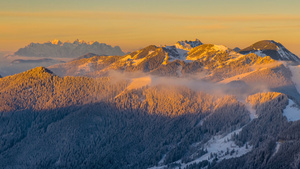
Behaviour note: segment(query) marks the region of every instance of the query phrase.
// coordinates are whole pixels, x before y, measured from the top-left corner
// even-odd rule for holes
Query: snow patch
[[[245,55],[237,53],[238,52],[233,51],[232,50],[229,54],[231,58],[232,59],[227,60],[226,63],[228,64],[234,61],[238,60],[243,57],[245,56]]]
[[[259,49],[254,48],[254,51],[249,52],[244,55],[247,55],[252,53],[257,55],[258,56],[262,57],[266,57],[267,55],[263,53],[264,52]]]
[[[133,60],[132,65],[135,66],[136,66],[145,60],[146,58],[144,56],[144,58]]]
[[[163,165],[164,161],[166,157],[166,154],[164,154],[162,158],[158,163],[158,165]]]
[[[248,103],[245,105],[246,109],[250,112],[249,116],[250,114],[250,119],[252,120],[258,118],[258,116],[255,109],[253,109],[252,105]]]
[[[277,51],[281,57],[282,58],[287,58],[285,59],[290,60],[289,56],[288,56],[284,50],[280,47],[277,46]]]
[[[223,45],[214,45],[213,48],[214,50],[219,51],[226,51],[229,49]]]
[[[164,60],[162,64],[163,65],[167,65],[169,61],[169,57],[170,58],[167,52],[164,59]]]
[[[296,104],[290,99],[289,98],[289,103],[285,109],[283,110],[283,114],[287,119],[290,123],[291,120],[292,122],[300,120],[300,109],[296,107]]]
[[[55,45],[59,45],[63,43],[59,40],[55,39],[49,42],[53,44]]]
[[[229,53],[229,49],[226,47],[222,45],[214,45],[206,47],[204,51],[203,52],[203,48],[201,48],[195,49],[197,50],[192,52],[197,53],[199,54],[197,56],[193,56],[191,58],[188,54],[187,59],[188,60],[193,60],[191,61],[202,59],[205,61],[207,61],[207,59],[212,60],[214,60],[216,55],[224,53]],[[208,57],[209,56],[211,57]]]
[[[178,41],[175,45],[176,48],[180,49],[189,50],[195,47],[203,44],[200,40],[196,39],[193,41],[186,41],[188,40],[182,41]]]
[[[149,51],[148,54],[149,55],[153,53],[154,52],[156,51]]]
[[[272,157],[276,155],[278,152],[282,143],[280,142],[276,142],[275,152],[272,154]]]
[[[231,140],[231,139],[234,134],[238,134],[243,129],[241,128],[230,133],[225,136],[220,136],[222,135],[216,136],[215,136],[207,142],[204,146],[207,149],[208,153],[197,159],[185,165],[191,164],[195,162],[200,162],[204,160],[212,160],[210,161],[214,160],[210,158],[210,154],[217,154],[217,156],[219,160],[217,161],[220,161],[224,159],[228,159],[232,158],[239,157],[251,151],[251,147],[245,145],[242,147],[237,146],[234,141]],[[233,149],[235,151],[231,155],[226,153],[228,152],[232,152]]]
[[[188,50],[180,49],[176,49],[179,55],[179,58],[177,59],[182,60],[186,60],[186,56],[188,55],[187,52],[188,54]]]
[[[234,141],[230,140],[234,134],[238,134],[242,129],[242,128],[239,129],[234,131],[224,136],[219,135],[215,136],[211,139],[204,145],[204,149],[207,149],[207,153],[200,157],[190,162],[186,163],[182,163],[182,161],[181,160],[174,162],[181,165],[179,166],[182,168],[184,168],[189,165],[194,163],[198,163],[202,161],[207,160],[211,162],[217,157],[218,158],[218,162],[222,161],[223,159],[227,159],[239,157],[251,151],[252,150],[252,146],[248,145],[247,143],[242,147],[237,146]],[[167,167],[166,165],[162,166],[157,166],[150,168],[153,169],[161,169]]]
[[[127,55],[127,56],[121,59],[120,61],[127,61],[132,58],[131,55]]]
[[[268,56],[261,51],[262,50],[258,50],[254,52],[252,52],[258,56],[264,57]]]
[[[165,61],[172,62],[176,60],[185,61],[183,62],[189,63],[193,61],[187,60],[187,58],[189,50],[185,49],[177,48],[176,44],[174,49],[174,46],[165,46],[165,48],[174,52],[173,54],[177,54],[175,56],[171,55],[172,53],[172,52],[167,55],[169,56],[165,58],[164,63],[163,61],[164,66],[167,62]],[[167,58],[167,61],[166,59]]]
[[[286,60],[290,60],[299,62],[300,60],[297,56],[292,53],[282,46],[278,46],[280,47],[277,46],[277,52],[278,52],[281,57],[281,58],[285,58]]]

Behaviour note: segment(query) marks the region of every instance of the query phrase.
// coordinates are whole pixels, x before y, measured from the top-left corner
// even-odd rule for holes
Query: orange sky
[[[61,2],[56,0],[41,2],[33,0],[27,1],[31,6],[21,1],[17,5],[10,2],[0,2],[0,19],[1,23],[0,30],[0,51],[14,51],[21,47],[25,46],[32,42],[41,43],[55,39],[59,39],[63,41],[72,41],[78,38],[87,41],[97,41],[109,44],[114,46],[117,45],[123,49],[129,51],[143,47],[151,44],[160,45],[170,45],[179,40],[191,40],[198,38],[204,43],[222,44],[232,48],[237,46],[241,48],[248,46],[259,40],[271,39],[280,42],[295,54],[300,55],[300,13],[294,5],[300,5],[299,1],[288,0],[287,4],[271,4],[269,10],[268,6],[260,7],[257,3],[283,3],[277,0],[269,1],[251,1],[255,4],[245,4],[235,0],[229,0],[230,4],[219,4],[225,2],[217,0],[213,2],[208,2],[204,5],[197,1],[191,0],[184,1],[180,0],[164,0],[160,1],[154,0],[150,2],[142,2],[134,0],[128,0],[126,4],[124,1],[104,2],[100,3],[93,0],[89,0],[84,4],[77,0],[73,1],[66,0],[70,5]],[[176,2],[174,5],[170,2]],[[242,8],[244,4],[244,10]]]

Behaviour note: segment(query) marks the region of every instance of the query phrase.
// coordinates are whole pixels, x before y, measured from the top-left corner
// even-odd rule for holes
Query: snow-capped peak
[[[63,43],[59,40],[55,39],[49,42],[52,44],[57,45],[59,45]]]
[[[83,40],[78,39],[73,42],[61,42],[60,40],[54,39],[54,40],[46,42],[47,43],[32,43],[24,48],[20,48],[16,53],[15,51],[15,55],[25,56],[44,57],[60,57],[75,58],[88,53],[94,53],[98,55],[124,55],[124,54],[121,49],[117,46],[113,47],[104,43],[100,43],[96,41],[87,42]]]
[[[50,43],[54,45],[61,45],[65,43],[71,43],[77,45],[83,44],[92,45],[95,43],[100,43],[96,41],[88,41],[77,39],[76,40],[72,42],[68,41],[62,42],[61,40],[55,39],[51,41],[48,41],[48,43]]]
[[[82,44],[87,43],[83,40],[76,39],[73,43],[76,44]]]
[[[186,41],[188,40],[183,41],[179,41],[175,44],[176,48],[188,50],[186,49],[190,49],[189,50],[195,47],[199,46],[203,44],[199,39],[195,39],[194,41]]]
[[[300,62],[300,59],[294,54],[287,49],[280,43],[273,40],[265,40],[254,43],[253,45],[239,51],[239,53],[244,54],[254,53],[258,55],[263,57],[266,56],[270,56],[272,59],[279,60],[289,61]]]

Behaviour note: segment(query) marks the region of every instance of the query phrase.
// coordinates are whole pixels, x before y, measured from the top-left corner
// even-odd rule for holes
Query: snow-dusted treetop
[[[122,51],[119,46],[117,46],[113,47],[104,43],[100,43],[96,41],[86,42],[83,40],[78,40],[78,39],[73,42],[62,42],[59,40],[55,40],[40,44],[41,43],[32,43],[27,46],[23,48],[20,48],[16,53],[15,51],[15,55],[27,56],[44,57],[54,57],[75,58],[81,56],[87,53],[93,53],[99,55],[125,55]]]

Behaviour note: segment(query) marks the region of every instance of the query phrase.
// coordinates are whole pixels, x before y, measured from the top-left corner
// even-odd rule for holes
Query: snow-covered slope
[[[99,56],[92,54],[85,55],[71,62],[64,64],[56,65],[49,67],[52,71],[58,75],[65,76],[102,76],[113,70],[124,72],[140,72],[149,73],[153,75],[179,77],[191,77],[200,80],[206,80],[214,83],[218,81],[220,85],[225,85],[229,86],[229,93],[247,93],[262,91],[273,91],[282,92],[293,97],[300,102],[300,95],[296,91],[295,86],[291,78],[291,73],[284,64],[275,60],[268,56],[261,57],[256,54],[260,53],[241,54],[222,45],[207,44],[203,44],[190,49],[183,49],[176,46],[166,46],[160,47],[152,45],[123,56]],[[235,91],[231,89],[235,81],[245,83],[245,85],[240,86],[238,91],[237,87]],[[264,48],[270,49],[273,48],[268,46]],[[249,90],[245,87],[249,85]]]
[[[187,60],[205,60],[203,61],[213,60],[217,58],[218,56],[223,55],[226,60],[225,56],[231,52],[234,52],[230,54],[236,54],[237,58],[238,56],[238,54],[237,53],[222,45],[205,44],[196,47],[191,50],[188,54]]]
[[[75,58],[88,53],[93,53],[99,55],[125,55],[122,51],[119,46],[113,47],[104,43],[100,43],[96,41],[94,42],[86,42],[82,40],[75,40],[73,43],[69,42],[62,42],[58,40],[54,40],[42,44],[38,43],[32,43],[25,47],[20,49],[16,52],[15,51],[15,55],[26,56],[47,57],[56,57]]]
[[[253,54],[249,55],[245,55],[238,53],[233,50],[221,45],[206,44],[198,45],[202,43],[198,40],[195,41],[183,41],[177,44],[181,44],[185,43],[194,48],[183,48],[177,45],[159,47],[152,45],[136,51],[121,57],[114,57],[114,60],[110,60],[109,63],[104,66],[96,66],[106,62],[106,57],[103,57],[92,54],[88,54],[78,58],[75,65],[73,60],[72,65],[68,64],[69,63],[59,66],[57,65],[50,67],[58,70],[57,67],[69,67],[64,70],[68,70],[71,74],[65,74],[66,75],[77,75],[75,69],[77,67],[82,67],[82,65],[86,65],[86,62],[91,62],[94,68],[93,73],[98,75],[111,70],[116,70],[133,72],[134,71],[149,72],[158,75],[183,76],[186,74],[203,72],[204,78],[207,77],[211,80],[217,81],[221,81],[227,78],[250,72],[252,71],[250,66],[254,64],[263,64],[271,62],[269,57],[262,58]],[[60,75],[64,75],[63,73],[56,72],[56,70],[52,70]],[[237,71],[231,71],[234,69],[240,69]],[[90,72],[83,71],[87,74],[92,73]],[[86,59],[88,58],[95,58],[93,59]]]
[[[215,136],[206,143],[204,145],[207,151],[205,154],[198,158],[194,160],[187,163],[184,163],[180,160],[175,163],[181,167],[179,168],[185,168],[190,165],[207,161],[211,162],[216,159],[219,161],[226,159],[236,158],[248,153],[252,150],[252,146],[248,146],[248,144],[243,145],[245,146],[240,147],[236,145],[234,141],[232,141],[232,138],[234,134],[238,134],[242,129],[238,129],[230,133],[225,136],[219,135]],[[162,169],[167,168],[167,165],[160,165],[162,166],[157,166],[149,168],[150,169]],[[195,145],[198,143],[194,144]]]
[[[283,46],[281,43],[273,41],[274,40],[265,40],[254,43],[253,45],[252,45],[246,48],[239,51],[239,52],[243,54],[254,53],[258,55],[263,57],[266,56],[270,56],[272,59],[279,60],[289,61],[300,62],[300,61],[299,57],[298,57]]]

